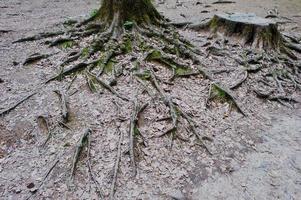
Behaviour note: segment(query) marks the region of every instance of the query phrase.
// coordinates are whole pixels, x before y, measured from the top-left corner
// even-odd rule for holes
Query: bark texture
[[[283,39],[281,33],[278,31],[277,24],[267,19],[259,17],[255,15],[251,14],[241,14],[224,14],[216,15],[212,18],[208,24],[208,26],[213,33],[219,32],[229,37],[233,37],[237,39],[241,44],[246,45],[252,46],[253,48],[268,49],[281,49],[283,45]]]
[[[158,12],[154,7],[151,0],[103,0],[102,4],[95,17],[97,19],[99,19],[104,22],[109,24],[113,22],[117,22],[120,26],[127,21],[131,21],[137,23],[138,25],[151,23],[155,23],[163,18],[161,16]]]

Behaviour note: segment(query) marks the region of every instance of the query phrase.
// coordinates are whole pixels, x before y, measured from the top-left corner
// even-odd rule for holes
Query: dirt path
[[[201,132],[213,138],[214,142],[207,143],[214,155],[208,155],[204,149],[191,142],[175,141],[170,151],[170,137],[155,138],[170,124],[156,121],[166,116],[167,110],[163,103],[148,108],[148,113],[140,125],[142,133],[146,135],[147,146],[141,148],[138,164],[138,174],[134,179],[131,175],[131,170],[127,136],[122,139],[122,156],[117,184],[116,199],[276,199],[296,199],[300,194],[300,149],[300,109],[293,111],[274,102],[269,102],[256,98],[248,85],[252,85],[252,81],[245,81],[247,85],[234,92],[249,115],[246,119],[236,111],[230,112],[228,104],[221,104],[208,110],[205,105],[209,82],[196,76],[196,78],[176,80],[175,85],[163,88],[177,98],[176,102],[194,117]],[[119,136],[116,130],[116,115],[124,120],[119,125],[125,136],[128,132],[128,122],[131,111],[131,105],[115,98],[105,91],[92,94],[86,85],[85,77],[78,77],[71,88],[75,93],[70,98],[72,120],[68,125],[71,129],[56,125],[60,117],[60,101],[53,90],[68,87],[71,77],[64,83],[54,82],[43,88],[34,96],[4,117],[0,117],[0,199],[71,199],[98,199],[97,188],[91,179],[87,163],[87,157],[83,156],[80,160],[74,182],[70,183],[70,170],[75,146],[86,127],[93,127],[91,150],[92,169],[104,195],[108,196],[112,182],[112,176],[117,150]],[[14,40],[46,30],[58,30],[62,28],[62,23],[70,18],[81,18],[99,5],[98,0],[49,1],[45,0],[8,0],[0,4],[0,110],[26,95],[48,77],[57,72],[56,65],[67,53],[65,49],[54,48],[50,49],[41,41],[18,44],[11,44]],[[275,20],[283,22],[283,31],[291,31],[300,35],[300,14],[301,8],[299,0],[286,1],[256,0],[248,2],[237,0],[235,4],[212,4],[214,0],[195,1],[187,0],[180,1],[168,0],[164,1],[160,0],[157,4],[160,11],[175,22],[187,21],[198,22],[218,12],[254,12],[263,17],[270,13],[279,15]],[[35,52],[50,53],[61,52],[50,58],[27,66],[21,65],[27,57]],[[213,57],[203,61],[211,67],[238,67],[229,58]],[[37,127],[39,116],[44,116],[49,122],[53,137],[43,146],[47,135]],[[133,84],[131,79],[121,77],[120,84],[116,85],[117,90],[133,98],[134,94],[131,88],[124,86]],[[218,74],[217,79],[226,83],[236,74]],[[197,43],[202,43],[202,37],[194,33],[187,36]],[[179,132],[185,137],[190,137],[183,123]],[[43,179],[55,163],[55,166],[47,178]],[[116,105],[123,105],[121,110],[116,109]],[[159,67],[163,71],[162,76],[170,74]],[[265,196],[259,196],[264,192],[260,189],[264,189]]]
[[[244,164],[241,167],[236,165],[232,173],[221,176],[217,175],[203,182],[200,187],[195,189],[193,196],[193,199],[227,199],[231,200],[246,199],[263,199],[267,200],[280,199],[285,199],[296,200],[300,198],[301,194],[301,122],[301,111],[300,108],[291,113],[282,113],[279,118],[279,113],[274,113],[270,115],[272,123],[271,127],[262,133],[263,140],[262,144],[256,145],[255,152],[251,153],[246,156]]]

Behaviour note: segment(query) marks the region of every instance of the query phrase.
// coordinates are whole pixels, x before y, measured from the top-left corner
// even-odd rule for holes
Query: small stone
[[[27,186],[28,189],[31,189],[35,187],[35,184],[31,182],[31,184],[30,182]]]
[[[185,200],[186,199],[183,193],[179,190],[174,190],[176,191],[171,192],[169,196],[174,200]]]
[[[17,188],[13,191],[17,194],[21,193],[22,189],[21,188]]]
[[[38,189],[37,188],[33,188],[31,189],[30,190],[31,193],[36,193]]]

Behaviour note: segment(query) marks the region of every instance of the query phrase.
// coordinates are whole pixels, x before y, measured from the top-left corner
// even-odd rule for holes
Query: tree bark
[[[106,24],[117,23],[118,26],[122,26],[126,21],[134,22],[138,25],[145,24],[156,24],[157,21],[162,19],[162,17],[152,4],[151,0],[103,0],[101,6],[98,11],[96,15],[96,19],[100,20]]]

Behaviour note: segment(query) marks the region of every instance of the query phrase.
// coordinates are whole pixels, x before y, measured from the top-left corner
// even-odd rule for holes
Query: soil
[[[172,145],[169,137],[155,137],[171,126],[169,122],[157,120],[167,116],[168,110],[163,103],[148,106],[139,123],[140,130],[145,138],[146,146],[140,144],[138,150],[137,175],[133,178],[130,162],[128,143],[128,131],[132,105],[113,96],[105,90],[97,93],[91,93],[85,82],[85,77],[78,76],[70,89],[72,94],[69,98],[71,114],[71,121],[67,124],[70,129],[57,125],[60,119],[60,101],[54,90],[68,87],[71,81],[71,77],[64,82],[53,81],[29,99],[8,114],[0,117],[0,199],[98,199],[97,184],[106,200],[109,196],[116,159],[119,136],[116,126],[124,133],[121,144],[121,160],[115,194],[115,199],[298,199],[301,195],[301,125],[301,110],[299,105],[290,108],[273,101],[269,101],[258,98],[252,91],[252,86],[258,75],[253,75],[241,87],[233,92],[248,115],[245,117],[231,108],[227,102],[213,102],[209,109],[205,106],[210,84],[209,81],[198,76],[187,79],[176,79],[173,85],[164,85],[163,89],[176,98],[176,103],[193,116],[198,126],[198,130],[214,140],[205,142],[213,155],[209,154],[192,140],[175,140]],[[1,3],[0,24],[0,111],[26,95],[58,70],[55,65],[67,54],[67,49],[57,48],[49,48],[41,41],[12,44],[12,42],[22,37],[38,33],[44,30],[50,31],[63,29],[62,23],[69,19],[80,19],[90,14],[100,3],[96,0],[50,1],[42,0],[8,0]],[[279,23],[281,32],[288,32],[300,37],[301,33],[301,4],[299,0],[255,0],[247,3],[241,0],[228,4],[213,4],[214,0],[185,0],[181,1],[161,0],[156,2],[159,11],[174,22],[199,22],[221,12],[252,12],[262,17],[273,15],[273,19]],[[236,62],[226,56],[208,55],[203,61],[209,69],[234,69],[230,72],[216,74],[214,78],[228,86],[241,72]],[[79,160],[74,178],[70,179],[71,175],[72,161],[77,142],[87,127],[92,128],[90,158],[85,151]],[[118,82],[116,89],[131,98],[135,95],[136,89],[130,76],[123,76]],[[202,51],[205,51],[204,45],[209,42],[200,32],[180,31]],[[22,64],[29,55],[36,53],[58,53],[53,56],[30,65]],[[48,121],[52,138],[44,145],[47,135],[45,128],[39,122],[41,116]],[[190,138],[190,133],[184,128],[188,125],[182,121],[179,132],[183,138]],[[227,52],[236,55],[242,52],[243,48],[226,46]],[[171,74],[161,66],[157,66],[162,80]],[[299,90],[292,94],[296,99],[301,100]],[[91,172],[87,165],[91,160]],[[96,178],[94,183],[91,173]]]

